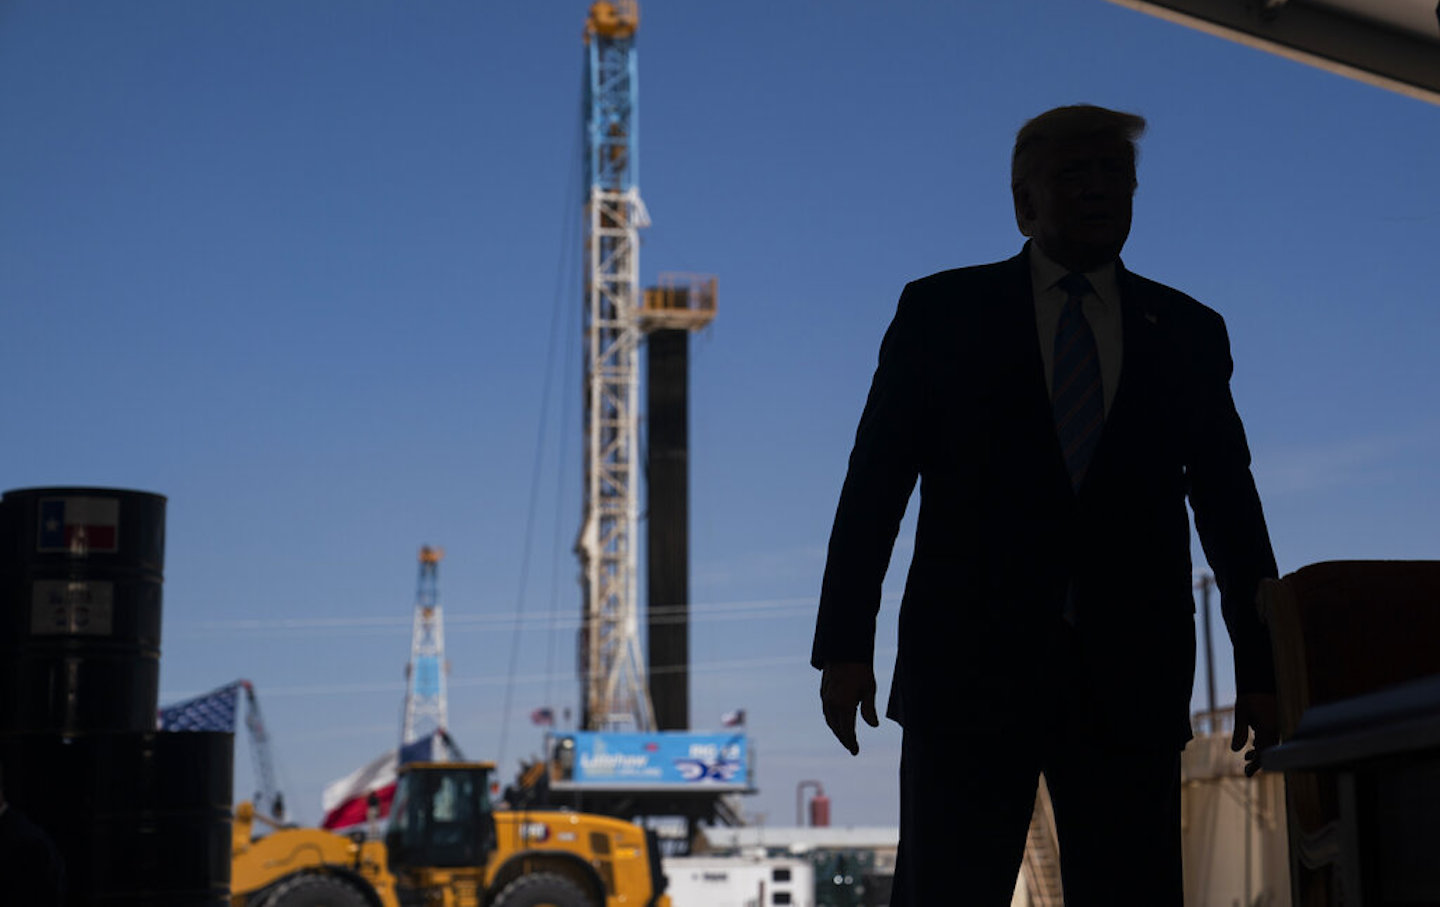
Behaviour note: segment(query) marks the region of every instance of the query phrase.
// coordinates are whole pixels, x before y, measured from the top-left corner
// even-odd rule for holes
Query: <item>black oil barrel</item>
[[[220,907],[229,903],[233,779],[233,734],[220,732],[123,732],[79,735],[70,738],[38,733],[0,735],[0,754],[7,798],[50,836],[65,863],[66,905],[134,905]]]
[[[164,543],[165,497],[153,493],[107,488],[59,487],[8,491],[0,499],[0,732],[50,731],[67,735],[103,731],[145,731],[154,729],[157,709]]]

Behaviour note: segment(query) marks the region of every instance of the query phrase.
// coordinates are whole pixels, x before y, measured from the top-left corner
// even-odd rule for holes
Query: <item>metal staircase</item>
[[[1028,832],[1022,867],[1022,874],[1030,907],[1063,907],[1064,902],[1060,871],[1059,850],[1053,810],[1043,775],[1039,780],[1035,804]]]

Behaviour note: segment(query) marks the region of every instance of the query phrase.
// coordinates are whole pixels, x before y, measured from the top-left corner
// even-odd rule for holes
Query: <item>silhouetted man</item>
[[[918,477],[921,489],[915,545],[899,616],[899,647],[886,715],[903,725],[900,842],[892,904],[1008,905],[1022,858],[1038,777],[1044,773],[1055,811],[1068,907],[1181,904],[1179,753],[1188,739],[1195,645],[1187,495],[1235,648],[1237,750],[1254,730],[1257,749],[1274,741],[1273,673],[1268,636],[1253,607],[1259,580],[1277,573],[1243,431],[1228,388],[1232,365],[1223,320],[1180,292],[1128,272],[1118,257],[1130,230],[1140,117],[1085,105],[1049,110],[1020,129],[1012,157],[1012,193],[1025,249],[1008,261],[940,273],[907,284],[885,337],[849,464],[830,541],[812,654],[827,722],[841,743],[856,753],[855,709],[875,727],[873,646],[881,588],[900,520]]]

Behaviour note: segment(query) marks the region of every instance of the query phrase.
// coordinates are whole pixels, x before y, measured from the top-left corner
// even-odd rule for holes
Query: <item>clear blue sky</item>
[[[444,546],[439,589],[447,617],[451,727],[470,757],[504,759],[506,775],[541,743],[530,709],[573,705],[580,449],[578,132],[585,0],[531,2],[61,2],[0,2],[0,430],[4,488],[87,483],[157,491],[170,498],[161,687],[166,703],[244,677],[257,686],[289,798],[301,820],[318,821],[320,789],[397,741],[419,545]],[[863,731],[857,759],[828,737],[806,659],[826,536],[878,343],[904,281],[942,268],[1007,257],[1020,248],[1007,187],[1009,143],[1025,118],[1056,104],[1090,101],[1147,115],[1129,267],[1197,295],[1228,318],[1237,366],[1234,383],[1282,571],[1332,557],[1434,557],[1440,549],[1435,281],[1432,264],[1440,226],[1440,109],[1099,2],[647,2],[641,10],[641,187],[653,218],[640,263],[647,284],[663,269],[718,273],[720,315],[692,346],[692,712],[696,728],[714,727],[726,709],[747,708],[762,792],[745,809],[770,824],[792,824],[796,781],[822,780],[838,824],[894,824],[899,730]],[[893,657],[895,601],[886,602],[877,668],[884,694]],[[237,795],[252,789],[244,734],[237,738]]]

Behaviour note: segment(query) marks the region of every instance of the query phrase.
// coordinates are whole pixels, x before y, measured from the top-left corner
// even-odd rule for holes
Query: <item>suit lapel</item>
[[[1003,382],[1016,389],[1028,408],[1034,409],[1037,405],[1049,413],[1049,392],[1044,383],[1044,367],[1038,343],[1038,331],[1027,254],[1023,252],[1005,263],[1006,270],[1001,281],[1001,291],[993,312],[991,330],[986,332],[988,341],[994,343],[996,370]]]
[[[1122,336],[1122,361],[1119,381],[1096,451],[1081,487],[1081,492],[1103,482],[1117,451],[1125,448],[1127,438],[1139,424],[1144,410],[1141,400],[1156,374],[1156,315],[1150,308],[1146,297],[1121,263],[1117,261],[1117,283],[1120,293]]]
[[[1005,262],[987,336],[992,343],[989,352],[992,357],[989,371],[998,387],[1010,394],[1011,417],[1017,421],[1020,433],[1027,437],[1050,439],[1045,458],[1050,475],[1045,481],[1068,490],[1071,486],[1068,472],[1055,427],[1049,389],[1046,384],[1028,255],[1030,245],[1028,241],[1020,254]]]

